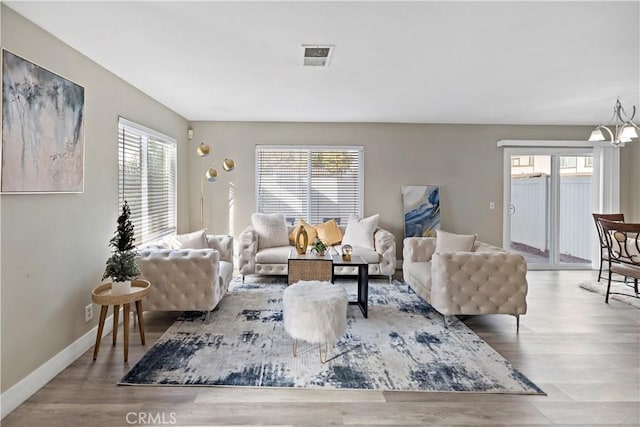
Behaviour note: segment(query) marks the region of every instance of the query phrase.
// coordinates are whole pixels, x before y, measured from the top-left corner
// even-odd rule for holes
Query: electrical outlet
[[[93,304],[89,304],[84,308],[85,322],[88,322],[92,320],[93,316]]]
[[[489,205],[489,209],[491,210],[495,209],[495,202],[490,202]]]

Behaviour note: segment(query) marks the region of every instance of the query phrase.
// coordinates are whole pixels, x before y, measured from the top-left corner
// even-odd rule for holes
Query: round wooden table
[[[113,314],[113,345],[116,344],[117,336],[119,309],[121,304],[123,308],[124,357],[124,362],[128,361],[129,320],[130,304],[135,302],[139,328],[139,330],[142,346],[145,342],[142,309],[142,298],[148,294],[150,290],[150,282],[145,280],[136,279],[132,280],[130,293],[122,295],[112,295],[111,290],[111,283],[103,284],[92,290],[92,299],[94,303],[101,305],[101,309],[95,347],[94,350],[93,360],[96,360],[99,349],[108,308],[110,305],[114,305]]]

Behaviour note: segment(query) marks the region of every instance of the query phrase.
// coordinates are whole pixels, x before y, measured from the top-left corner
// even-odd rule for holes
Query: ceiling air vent
[[[303,66],[310,67],[327,67],[328,65],[334,49],[334,45],[302,45],[303,53]]]

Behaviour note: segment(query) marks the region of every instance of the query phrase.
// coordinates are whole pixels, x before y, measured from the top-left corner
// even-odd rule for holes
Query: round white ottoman
[[[294,339],[293,346],[293,355],[296,356],[297,339],[303,340],[310,343],[319,344],[321,362],[325,364],[327,353],[327,344],[336,342],[346,331],[347,295],[344,289],[325,281],[300,281],[286,288],[283,295],[283,317],[285,331]],[[321,343],[325,343],[325,357],[322,356]]]

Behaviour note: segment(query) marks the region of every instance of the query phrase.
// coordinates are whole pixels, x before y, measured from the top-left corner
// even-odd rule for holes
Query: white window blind
[[[119,206],[126,200],[130,207],[132,220],[137,245],[177,232],[176,230],[176,141],[169,137],[119,117],[118,147],[119,157]]]
[[[363,147],[349,147],[333,146],[329,147],[307,146],[256,146],[256,201],[257,211],[261,213],[284,213],[289,223],[294,223],[297,218],[302,218],[315,225],[334,217],[340,224],[346,225],[349,215],[353,213],[362,216],[363,194]]]

